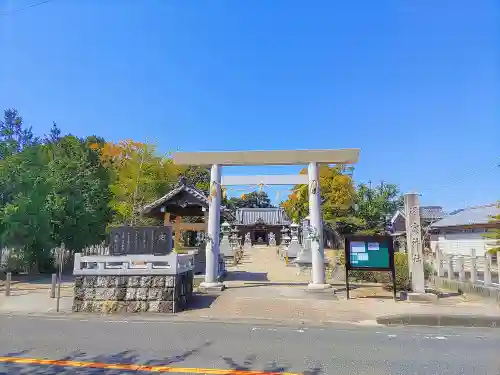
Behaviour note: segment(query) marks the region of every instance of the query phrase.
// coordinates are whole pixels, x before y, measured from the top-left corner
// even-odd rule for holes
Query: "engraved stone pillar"
[[[219,248],[220,226],[220,213],[221,191],[220,187],[221,177],[221,167],[215,163],[211,169],[210,198],[210,204],[208,218],[208,231],[206,249],[206,264],[205,281],[199,285],[203,288],[221,288],[222,284],[217,281],[218,269]]]
[[[437,276],[439,277],[443,277],[444,275],[444,265],[443,263],[445,260],[443,256],[443,254],[438,245],[436,248],[436,268]]]
[[[323,226],[321,210],[321,202],[319,180],[319,170],[317,162],[311,162],[308,167],[309,185],[309,205],[311,229],[312,274],[312,283],[309,284],[308,289],[326,289],[330,287],[330,285],[326,284],[325,271],[324,246],[323,239]]]
[[[453,260],[453,255],[449,253],[448,255],[447,253],[447,271],[448,275],[447,276],[448,280],[452,280],[454,275]]]
[[[492,254],[487,252],[485,255],[484,275],[484,286],[491,286],[492,282],[492,277],[491,273],[492,269]]]
[[[422,240],[422,234],[420,220],[420,216],[419,197],[417,193],[407,193],[404,197],[407,227],[407,245],[409,260],[411,280],[412,282],[412,291],[415,293],[425,293],[425,283],[423,257]]]
[[[464,257],[463,255],[459,255],[457,259],[457,263],[459,271],[459,281],[465,281],[465,266]]]
[[[471,267],[470,274],[471,272],[470,278],[470,282],[472,283],[476,283],[477,281],[477,264],[476,251],[475,249],[471,249],[470,260]]]

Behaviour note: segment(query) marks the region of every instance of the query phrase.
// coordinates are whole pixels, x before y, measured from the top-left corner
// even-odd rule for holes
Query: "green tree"
[[[269,208],[274,207],[271,203],[270,199],[265,191],[254,191],[247,194],[243,194],[240,198],[236,197],[232,197],[223,201],[223,204],[227,206],[230,210],[235,210],[239,208]]]
[[[360,184],[357,188],[355,203],[355,211],[354,216],[358,219],[356,225],[358,226],[357,231],[362,234],[381,234],[386,232],[389,219],[395,212],[403,207],[403,197],[401,196],[397,185],[383,183],[373,188],[365,184]]]
[[[21,152],[24,148],[38,144],[39,140],[34,136],[30,127],[28,128],[24,126],[22,117],[21,117],[16,109],[8,109],[4,111],[4,120],[0,122],[0,159],[4,159],[6,157],[15,153]]]
[[[52,204],[52,220],[54,240],[58,243],[64,243],[68,249],[78,251],[89,245],[99,243],[105,238],[106,228],[111,219],[111,210],[109,204],[111,197],[111,192],[108,185],[110,181],[109,171],[101,164],[98,154],[100,150],[89,147],[96,138],[82,139],[70,136],[52,138],[52,142],[48,143],[45,147],[48,157],[47,170],[51,177],[53,184],[49,197]],[[59,134],[57,127],[53,127],[53,134]]]
[[[2,245],[19,250],[22,260],[30,270],[46,269],[53,260],[51,250],[62,243],[72,250],[79,250],[86,246],[100,242],[105,234],[106,225],[111,218],[109,204],[111,196],[109,188],[109,173],[100,162],[99,150],[90,146],[103,141],[96,137],[81,139],[71,136],[61,136],[61,130],[54,123],[49,136],[45,137],[43,143],[26,140],[20,142],[21,147],[2,148],[10,150],[0,162],[0,240]],[[3,143],[12,143],[11,139]],[[22,128],[18,133],[23,134]]]
[[[50,251],[55,245],[51,223],[52,217],[53,203],[49,197],[53,184],[52,176],[47,172],[47,155],[42,146],[32,146],[24,149],[20,152],[7,156],[0,164],[0,186],[2,186],[2,203],[0,207],[0,229],[2,245],[20,250],[24,264],[28,269],[36,271],[51,262]]]
[[[210,187],[210,172],[208,168],[197,166],[179,166],[177,173],[178,175],[182,175],[186,177],[187,183],[195,187],[199,190],[203,192],[208,195]]]

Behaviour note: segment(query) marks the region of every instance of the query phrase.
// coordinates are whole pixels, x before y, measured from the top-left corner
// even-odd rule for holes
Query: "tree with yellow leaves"
[[[150,220],[140,217],[139,212],[140,208],[158,198],[167,191],[173,188],[179,176],[179,170],[168,157],[157,156],[155,146],[150,144],[127,140],[116,143],[106,143],[101,149],[101,162],[112,171],[113,181],[110,186],[113,197],[110,204],[114,212],[113,224],[122,224],[133,225],[149,223]]]
[[[319,167],[319,180],[320,192],[322,200],[322,210],[324,220],[328,222],[338,221],[347,216],[353,204],[355,196],[355,190],[350,173],[352,169],[341,166],[329,166],[325,165]],[[293,221],[298,222],[309,215],[309,200],[308,185],[296,185],[286,201],[282,202],[282,206]],[[300,173],[307,174],[307,169],[303,169]]]

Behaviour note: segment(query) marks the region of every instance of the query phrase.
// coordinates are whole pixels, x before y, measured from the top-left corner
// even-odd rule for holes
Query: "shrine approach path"
[[[310,273],[305,273],[297,274],[298,268],[294,265],[286,265],[285,261],[278,256],[276,247],[268,246],[255,246],[249,249],[245,249],[242,259],[238,265],[228,267],[228,276],[225,283],[229,287],[235,287],[242,284],[260,283],[264,284],[268,283],[277,284],[275,283],[286,284],[307,284],[310,280]]]

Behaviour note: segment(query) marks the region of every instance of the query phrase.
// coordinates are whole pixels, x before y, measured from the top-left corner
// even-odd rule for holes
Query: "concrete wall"
[[[484,229],[473,229],[461,231],[456,229],[441,229],[439,234],[431,234],[431,248],[434,254],[439,247],[440,252],[447,253],[469,255],[474,248],[477,256],[484,256],[487,250],[492,247],[492,241],[484,237],[486,230]]]
[[[485,286],[477,284],[473,284],[469,282],[463,282],[456,280],[451,280],[441,277],[434,276],[432,279],[433,284],[439,288],[442,288],[453,291],[459,291],[465,293],[479,295],[497,302],[500,303],[500,289],[495,286]]]

